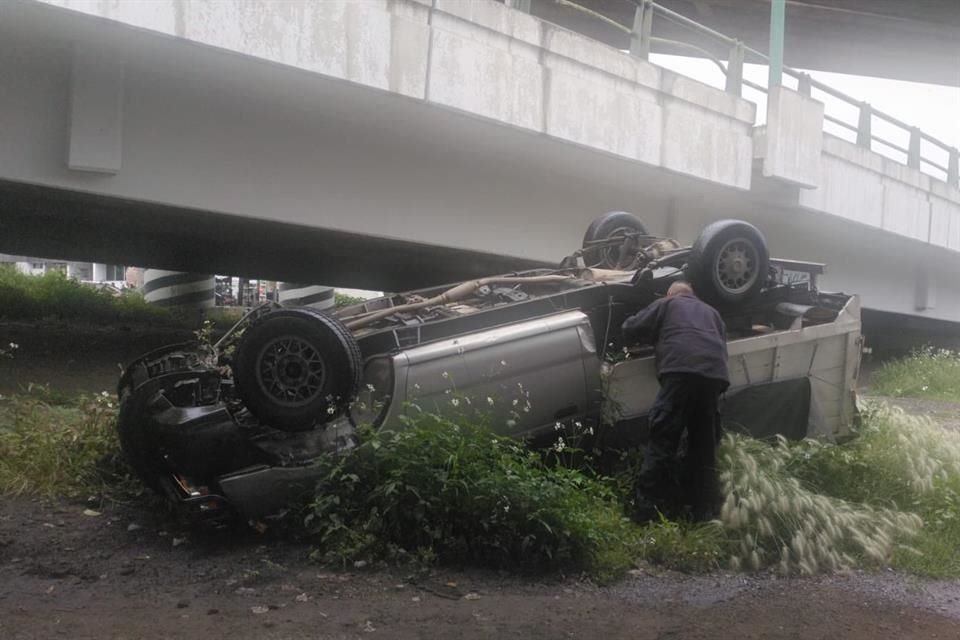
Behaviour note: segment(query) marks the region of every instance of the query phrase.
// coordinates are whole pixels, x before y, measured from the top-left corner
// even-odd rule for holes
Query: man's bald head
[[[691,285],[682,281],[676,281],[671,284],[667,292],[667,298],[679,295],[695,295]]]

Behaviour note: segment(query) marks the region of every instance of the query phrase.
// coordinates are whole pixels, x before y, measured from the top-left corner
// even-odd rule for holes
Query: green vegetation
[[[864,504],[876,509],[889,510],[921,519],[923,523],[916,536],[908,537],[906,543],[892,547],[892,565],[912,573],[929,576],[960,577],[960,433],[942,428],[926,419],[905,415],[902,411],[886,408],[870,408],[866,413],[857,438],[841,446],[832,446],[809,442],[797,448],[796,457],[803,461],[797,467],[796,475],[813,489],[855,504]]]
[[[960,353],[950,350],[928,347],[917,351],[904,358],[885,363],[872,375],[871,388],[875,394],[899,397],[922,397],[956,401],[960,400]]]
[[[116,412],[115,401],[105,393],[92,396],[64,397],[51,393],[47,387],[31,385],[25,393],[0,398],[0,495],[83,496],[99,493],[104,487],[105,478],[112,473],[119,449],[114,425]]]
[[[343,294],[335,291],[335,308],[345,307],[363,303],[367,301],[365,298]]]
[[[363,432],[360,445],[345,455],[319,460],[322,479],[303,514],[304,526],[316,544],[315,557],[324,562],[463,563],[528,571],[583,571],[601,581],[615,577],[639,562],[681,571],[702,572],[723,568],[746,570],[773,568],[784,574],[811,574],[849,569],[892,567],[923,576],[960,577],[960,434],[886,407],[867,407],[853,437],[839,445],[815,441],[766,443],[739,436],[727,436],[720,450],[719,469],[726,498],[719,521],[700,525],[663,520],[640,527],[624,517],[636,455],[624,455],[625,469],[613,478],[597,474],[598,460],[568,444],[542,452],[495,434],[471,421],[423,413],[399,431]],[[61,398],[39,386],[0,400],[0,495],[80,496],[115,493],[110,484],[127,479],[124,465],[118,463],[114,400],[107,395]]]
[[[517,443],[436,416],[425,415],[404,431],[370,434],[352,454],[326,462],[325,476],[306,520],[319,541],[319,555],[327,561],[388,560],[414,557],[528,568],[578,567],[600,578],[615,576],[639,560],[672,569],[701,572],[723,567],[746,570],[773,568],[784,574],[811,574],[856,568],[893,567],[921,575],[960,576],[960,435],[888,408],[870,408],[853,438],[840,445],[815,441],[766,443],[739,436],[727,436],[721,449],[719,465],[725,500],[719,521],[700,525],[664,520],[638,528],[623,517],[629,480],[605,478],[557,465],[556,448],[547,455],[533,454]]]
[[[910,540],[922,526],[922,520],[915,514],[881,506],[873,498],[856,503],[842,498],[847,488],[815,473],[825,457],[846,457],[852,467],[863,463],[854,448],[809,442],[791,446],[782,440],[771,446],[734,435],[728,439],[723,455],[725,469],[721,477],[726,495],[721,518],[725,531],[729,534],[728,547],[730,568],[758,569],[774,565],[783,573],[813,574],[866,566],[889,565],[898,544]],[[861,437],[871,438],[872,432]]]
[[[132,291],[116,296],[83,285],[59,272],[50,272],[41,276],[21,274],[7,264],[0,267],[0,320],[25,320],[30,321],[50,318],[64,320],[98,323],[113,322],[140,322],[173,326],[183,324],[181,320],[169,310],[147,304],[140,294]]]
[[[637,529],[623,517],[623,509],[612,490],[604,483],[571,469],[546,467],[541,457],[514,441],[494,435],[484,427],[468,426],[437,415],[423,414],[402,430],[366,434],[362,444],[349,455],[324,461],[324,474],[305,522],[319,543],[318,553],[325,561],[431,559],[534,570],[566,567],[584,569],[601,578],[614,575],[630,566],[639,540]]]

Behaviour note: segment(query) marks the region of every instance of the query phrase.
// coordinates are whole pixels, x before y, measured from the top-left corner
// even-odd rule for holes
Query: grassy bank
[[[943,349],[928,348],[915,351],[906,357],[884,363],[871,377],[871,389],[874,394],[896,397],[906,397],[929,398],[954,401],[960,401],[960,352]]]
[[[15,321],[32,321],[45,319],[68,320],[72,322],[105,323],[141,323],[165,326],[181,326],[185,320],[166,309],[147,304],[139,293],[129,291],[117,296],[85,286],[58,272],[51,272],[38,277],[17,272],[12,266],[2,265],[0,269],[0,320]]]

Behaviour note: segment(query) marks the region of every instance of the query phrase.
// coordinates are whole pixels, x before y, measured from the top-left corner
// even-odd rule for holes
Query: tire
[[[246,406],[262,423],[285,431],[303,431],[328,422],[343,413],[359,389],[362,371],[362,358],[358,345],[349,330],[333,317],[311,309],[295,308],[276,311],[259,319],[246,330],[237,349],[234,370],[237,393]]]
[[[591,242],[625,235],[629,233],[648,234],[646,227],[640,218],[630,213],[621,211],[616,211],[604,214],[592,222],[585,233],[582,246],[586,250]],[[588,265],[595,265],[605,268],[614,269],[623,268],[632,261],[633,256],[621,255],[621,247],[617,246],[594,248],[584,251],[584,258]]]
[[[161,478],[169,473],[159,456],[155,443],[138,419],[143,413],[149,398],[148,394],[129,394],[121,400],[117,423],[118,437],[123,454],[129,466],[143,484],[158,494],[162,493]]]
[[[714,304],[734,304],[750,299],[757,295],[766,284],[769,267],[769,255],[766,240],[757,228],[746,222],[735,220],[722,220],[707,225],[701,232],[691,250],[686,274],[698,295],[703,299]]]

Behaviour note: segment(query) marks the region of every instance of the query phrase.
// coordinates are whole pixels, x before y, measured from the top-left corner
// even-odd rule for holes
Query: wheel
[[[722,220],[710,224],[704,228],[691,250],[688,262],[687,275],[699,296],[712,303],[736,303],[752,298],[762,289],[766,281],[769,265],[769,257],[766,240],[757,228],[750,224],[739,220]]]
[[[151,396],[145,393],[128,395],[121,400],[117,424],[118,437],[122,451],[129,466],[145,485],[156,493],[162,493],[161,478],[169,473],[164,466],[150,433],[145,430],[142,421],[138,419],[143,414]]]
[[[342,413],[355,396],[359,388],[362,369],[362,358],[357,343],[347,328],[334,318],[311,309],[296,308],[277,311],[263,316],[246,330],[237,349],[234,370],[237,393],[248,409],[263,423],[286,431],[301,431],[329,421]]]
[[[634,259],[634,251],[642,245],[638,242],[626,241],[622,244],[614,244],[609,246],[590,248],[590,243],[601,240],[619,237],[627,237],[633,235],[647,235],[648,233],[641,219],[631,213],[620,211],[606,213],[593,221],[588,228],[583,239],[584,258],[588,265],[612,269],[620,269],[628,267]]]

